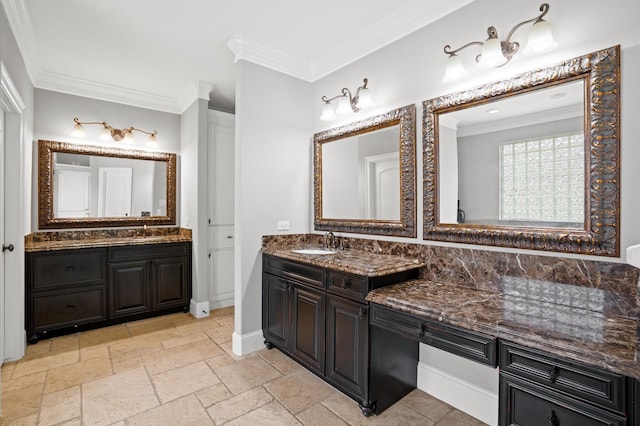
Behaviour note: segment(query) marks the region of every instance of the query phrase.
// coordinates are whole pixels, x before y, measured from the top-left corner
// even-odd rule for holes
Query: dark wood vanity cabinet
[[[159,244],[30,252],[26,252],[26,325],[28,342],[33,343],[46,335],[61,334],[80,329],[97,327],[181,310],[188,311],[191,295],[191,243],[167,243]]]
[[[499,345],[500,361],[500,382],[499,425],[504,426],[531,426],[548,425],[552,426],[571,425],[582,426],[621,425],[633,425],[627,397],[627,377],[586,365],[557,358],[545,353],[508,342],[501,341]]]
[[[358,402],[365,415],[373,414],[378,407],[372,397],[377,391],[370,386],[370,368],[369,305],[365,300],[366,294],[372,289],[417,277],[417,269],[401,272],[379,277],[366,277],[314,266],[265,254],[263,258],[263,273],[262,320],[265,343],[270,350],[275,346],[314,372]]]

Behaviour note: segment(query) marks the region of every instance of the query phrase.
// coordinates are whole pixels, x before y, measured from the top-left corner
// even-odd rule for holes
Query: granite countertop
[[[192,242],[191,230],[179,228],[149,228],[146,232],[138,229],[79,231],[39,232],[25,236],[25,252],[51,251],[69,249],[152,244],[187,242]]]
[[[344,272],[370,277],[375,277],[422,267],[425,264],[416,259],[403,257],[396,255],[389,255],[374,253],[366,251],[349,249],[343,250],[338,249],[332,254],[308,254],[298,253],[292,250],[313,248],[318,250],[322,247],[313,247],[307,246],[295,247],[290,247],[266,248],[261,249],[263,253],[291,260]]]
[[[556,287],[540,285],[531,286],[524,292],[521,287],[505,285],[502,292],[490,292],[457,285],[420,280],[413,280],[370,291],[367,301],[399,310],[416,316],[438,321],[542,350],[566,359],[575,360],[624,375],[640,378],[638,319],[612,314],[607,307],[611,297],[600,289],[564,285],[560,291]]]

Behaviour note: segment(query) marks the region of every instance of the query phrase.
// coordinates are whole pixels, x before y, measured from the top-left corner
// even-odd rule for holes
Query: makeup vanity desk
[[[331,344],[337,332],[330,310],[325,313],[324,303],[346,294],[331,278],[343,274],[367,283],[366,275],[385,275],[375,267],[393,260],[404,264],[386,271],[393,272],[421,267],[417,260],[351,250],[333,255],[302,255],[283,248],[263,250],[263,325],[267,347],[272,347],[270,325],[274,318],[286,323],[268,299],[285,293],[303,295],[302,303],[314,304],[321,327],[314,332],[318,358],[311,361],[305,354],[295,354],[295,344],[275,343],[277,347],[361,403],[364,415],[379,413],[416,387],[420,342],[439,348],[500,370],[499,401],[499,426],[634,425],[639,421],[640,373],[638,323],[635,318],[613,315],[606,309],[616,300],[603,289],[570,286],[504,276],[500,291],[485,291],[458,285],[432,282],[415,277],[399,281],[390,280],[379,286],[357,287],[365,296],[353,316],[368,321],[362,364],[366,363],[364,384],[359,393],[345,391],[336,381],[327,380],[334,372],[336,366],[322,358],[325,352],[329,358],[339,353]],[[284,261],[285,269],[294,267],[293,274],[283,276],[280,261]],[[294,297],[287,302],[292,308],[301,300]],[[297,329],[294,322],[289,333],[295,334]]]

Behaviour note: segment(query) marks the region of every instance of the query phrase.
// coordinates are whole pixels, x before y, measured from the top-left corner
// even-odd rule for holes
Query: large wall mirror
[[[415,105],[409,105],[380,115],[322,132],[314,135],[314,190],[315,230],[321,230],[412,237],[416,237],[415,152]]]
[[[39,228],[47,229],[156,225],[176,225],[176,154],[118,149],[40,140],[38,144],[38,206]]]
[[[619,256],[619,45],[566,61],[558,65],[526,73],[506,80],[423,102],[424,186],[424,239],[608,256]]]

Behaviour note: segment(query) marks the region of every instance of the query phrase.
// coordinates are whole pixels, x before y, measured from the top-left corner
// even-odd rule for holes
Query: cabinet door
[[[348,300],[334,295],[327,295],[327,344],[326,377],[328,381],[349,395],[361,401],[366,401],[368,397],[366,393],[368,385],[367,367],[369,363],[368,343],[368,323],[367,319],[368,309],[366,305]]]
[[[296,284],[290,283],[293,289],[292,293],[292,334],[291,354],[310,369],[320,374],[324,374],[325,360],[325,297],[324,292]]]
[[[152,280],[153,292],[153,308],[157,309],[181,306],[188,306],[189,302],[189,290],[187,286],[188,281],[187,276],[189,268],[187,257],[176,257],[174,258],[156,259],[151,262],[153,266]]]
[[[289,293],[290,283],[282,279],[272,275],[264,273],[263,276],[262,307],[262,322],[264,338],[273,344],[284,350],[289,348],[289,334],[290,327],[289,304]]]
[[[113,317],[150,311],[152,307],[151,302],[149,283],[149,265],[147,261],[134,261],[132,262],[125,262],[111,263],[109,266],[109,282],[110,300],[109,309],[110,317]]]

